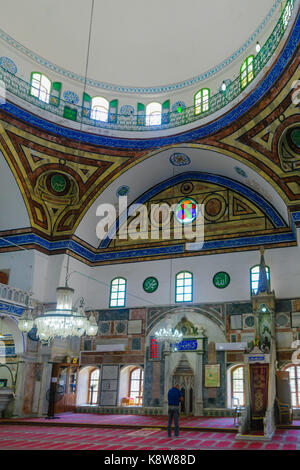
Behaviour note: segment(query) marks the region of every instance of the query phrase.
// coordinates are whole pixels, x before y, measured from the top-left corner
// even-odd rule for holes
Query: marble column
[[[197,416],[202,416],[203,414],[203,352],[201,351],[197,351],[196,367],[195,382],[195,408],[194,415]]]
[[[168,412],[168,392],[171,387],[171,380],[172,382],[170,363],[170,351],[168,348],[164,353],[165,366],[164,383],[164,393],[163,410],[163,414],[167,414]]]
[[[26,375],[26,363],[22,361],[21,360],[18,364],[18,368],[17,372],[15,390],[15,397],[13,407],[13,417],[22,417],[23,415],[24,394]]]

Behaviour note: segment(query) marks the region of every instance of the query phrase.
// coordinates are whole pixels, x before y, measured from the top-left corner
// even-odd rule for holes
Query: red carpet
[[[126,415],[106,414],[102,415],[98,414],[63,413],[58,415],[60,419],[55,420],[45,420],[45,418],[28,418],[12,420],[0,420],[0,423],[4,421],[7,423],[10,421],[16,421],[19,423],[38,423],[51,425],[52,424],[59,426],[74,424],[78,425],[97,426],[113,426],[142,427],[154,427],[156,426],[167,427],[167,416]],[[181,428],[184,429],[223,429],[228,431],[237,432],[237,427],[234,423],[233,418],[212,418],[186,417],[180,416],[180,422]]]
[[[35,427],[37,426],[1,425],[0,430],[0,449],[27,450],[132,450],[217,450],[300,450],[300,430],[277,430],[272,442],[235,441],[234,434],[217,432],[182,431],[178,438],[168,438],[165,430],[151,429],[130,430],[126,429],[94,429],[82,427],[78,428],[68,427],[69,428],[47,426]]]

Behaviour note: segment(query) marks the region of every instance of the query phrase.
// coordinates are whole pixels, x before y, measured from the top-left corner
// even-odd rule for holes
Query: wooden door
[[[77,383],[78,372],[79,366],[75,364],[53,364],[52,377],[57,377],[57,389],[61,392],[55,395],[57,399],[55,403],[55,413],[60,413],[74,411],[76,405]]]

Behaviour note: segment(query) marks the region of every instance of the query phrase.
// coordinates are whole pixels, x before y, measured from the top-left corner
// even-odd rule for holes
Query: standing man
[[[173,417],[174,419],[175,433],[175,437],[179,436],[179,405],[182,400],[183,402],[183,398],[182,393],[179,389],[179,386],[180,385],[176,384],[169,390],[168,395],[168,437],[171,437],[171,428]]]

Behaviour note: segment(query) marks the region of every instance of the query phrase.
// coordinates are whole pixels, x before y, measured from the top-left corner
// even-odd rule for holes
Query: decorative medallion
[[[225,288],[229,285],[230,281],[230,277],[228,273],[224,272],[219,272],[215,274],[213,278],[213,283],[215,287],[220,288],[220,289]]]
[[[245,326],[248,328],[253,328],[254,326],[254,322],[255,324],[254,316],[252,315],[250,315],[245,318]]]
[[[225,199],[219,194],[213,193],[212,193],[205,198],[202,203],[204,206],[205,219],[209,221],[216,221],[220,219],[224,214],[226,210],[227,206]]]
[[[179,223],[186,224],[192,223],[196,218],[198,213],[198,207],[197,203],[194,199],[190,198],[185,198],[180,201],[177,205],[175,209],[175,215]]]
[[[110,332],[110,323],[108,322],[102,322],[101,324],[100,322],[99,330],[101,334],[106,334]]]
[[[12,74],[16,74],[17,72],[17,67],[15,63],[10,58],[6,57],[1,57],[0,60],[0,66],[8,72]]]
[[[188,194],[192,192],[194,188],[194,185],[190,182],[186,182],[181,185],[180,190],[183,194]]]
[[[123,185],[119,187],[116,192],[117,197],[125,196],[129,194],[130,190],[129,186]]]
[[[64,175],[59,173],[52,175],[50,181],[51,187],[55,193],[60,193],[64,192],[67,186],[67,181]]]
[[[157,289],[159,284],[158,280],[154,277],[149,277],[145,279],[143,283],[143,287],[144,291],[148,293],[152,293],[156,291]]]
[[[125,333],[126,328],[126,324],[123,322],[119,322],[115,325],[115,329],[116,333],[120,334]]]
[[[239,167],[235,167],[234,170],[235,168],[236,173],[245,178],[247,178],[247,175],[245,171]]]
[[[182,166],[189,165],[191,162],[190,158],[186,155],[182,153],[175,153],[171,155],[170,159],[170,163],[175,166]]]
[[[71,104],[77,105],[79,102],[79,96],[75,92],[67,90],[67,91],[64,92],[63,97],[65,101]]]
[[[135,111],[134,107],[131,105],[122,105],[120,109],[120,114],[124,116],[129,116],[134,115]]]

